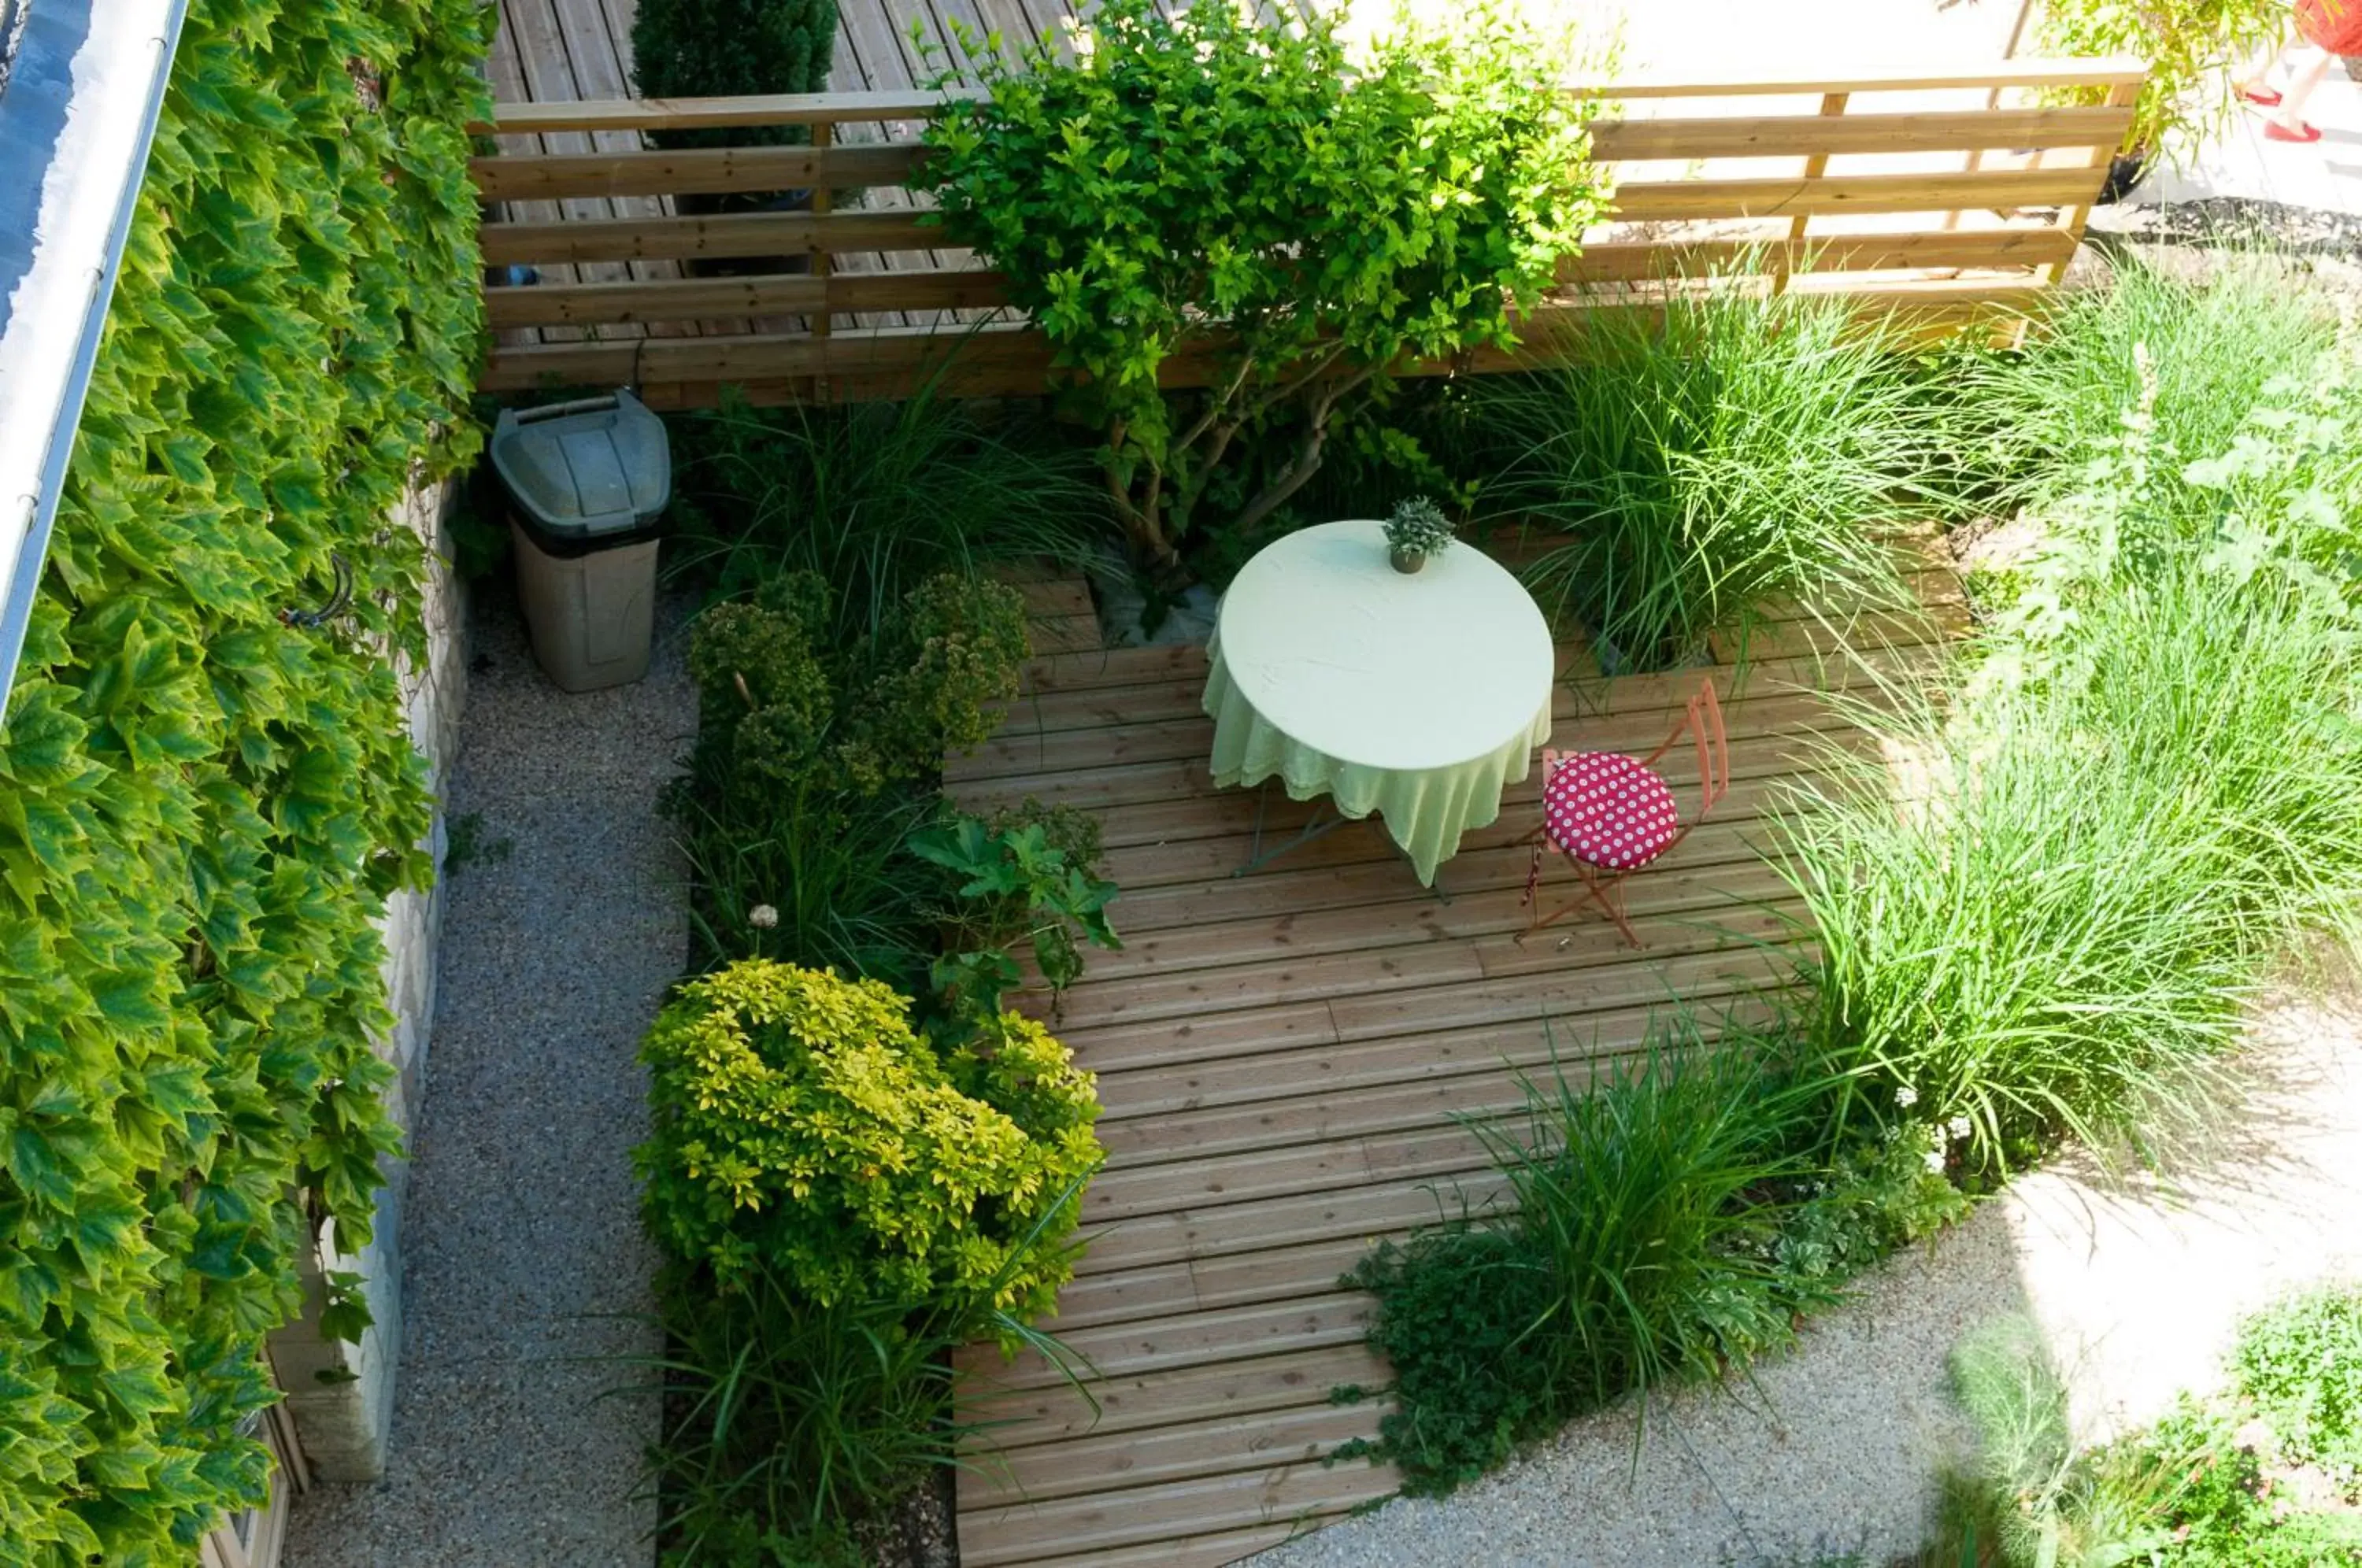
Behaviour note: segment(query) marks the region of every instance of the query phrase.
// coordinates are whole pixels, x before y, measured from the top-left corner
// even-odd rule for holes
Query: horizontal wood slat
[[[2035,149],[2117,143],[2132,124],[2130,109],[2102,105],[2025,109],[1700,117],[1601,120],[1591,127],[1595,158],[1604,161],[1686,160],[1715,158],[1826,156],[2009,149]]]
[[[948,366],[944,390],[982,395],[1044,385],[1053,359],[1046,338],[1031,327],[955,326],[931,332],[841,331],[823,340],[804,333],[494,348],[479,386],[487,391],[512,391],[543,386],[633,382],[714,384],[792,378],[910,377]],[[1932,327],[1948,330],[1973,319],[2031,304],[2040,291],[2031,284],[1941,283],[1915,292],[1863,291],[1855,301],[1865,311],[1920,315]],[[1595,304],[1549,304],[1519,323],[1525,345],[1518,350],[1487,350],[1470,356],[1464,366],[1417,363],[1407,370],[1412,375],[1523,368],[1583,350],[1586,322],[1602,307]],[[1166,364],[1167,386],[1203,385],[1213,363],[1209,355],[1183,353]]]
[[[816,147],[762,147],[479,157],[470,160],[470,173],[486,201],[548,200],[570,197],[777,192],[824,184],[836,188],[900,185],[912,179],[927,153],[922,144],[912,143]]]
[[[497,104],[491,120],[472,122],[468,128],[472,135],[522,135],[598,130],[655,131],[734,128],[789,125],[868,123],[928,119],[949,98],[982,95],[954,88],[946,92],[911,90],[679,99],[619,99]]]
[[[2067,205],[2089,200],[2098,187],[2100,172],[2087,169],[1984,170],[1948,173],[1914,173],[1630,182],[1617,188],[1615,216],[1620,221],[1806,215],[1842,213],[1868,215],[2040,205]]]
[[[729,215],[713,216],[489,224],[481,228],[482,257],[488,265],[704,258],[720,259],[871,250],[925,249],[944,243],[941,230],[917,222],[914,213],[900,210]]]
[[[1559,279],[1564,284],[1642,282],[1704,274],[1752,262],[1768,272],[1783,269],[1791,273],[1937,268],[1983,269],[2026,268],[2070,259],[2079,241],[2071,230],[2052,225],[1996,229],[1813,237],[1793,241],[1705,240],[1694,242],[1607,241],[1592,244],[1560,263]]]
[[[948,99],[982,96],[968,89],[721,97],[691,100],[608,100],[496,104],[491,119],[471,123],[469,131],[480,135],[603,130],[658,131],[927,119]],[[1570,94],[1609,100],[1729,97],[1915,91],[1986,87],[2076,87],[2102,89],[2145,80],[2145,66],[2131,56],[2084,60],[2028,59],[1988,61],[1940,68],[1868,69],[1850,76],[1758,74],[1742,77],[1639,76],[1567,84]]]
[[[868,273],[835,273],[824,278],[804,273],[758,274],[732,278],[653,281],[600,284],[549,284],[487,289],[488,324],[495,329],[546,325],[607,325],[727,317],[924,309],[995,307],[1006,304],[1005,280],[997,272],[955,269]]]
[[[1754,72],[1734,76],[1683,76],[1668,72],[1568,83],[1568,92],[1609,100],[1810,95],[2018,87],[2102,89],[2145,81],[2147,68],[2136,56],[2121,55],[2087,58],[2022,58],[1976,61],[1940,68],[1906,63],[1889,69],[1863,65],[1850,73]]]

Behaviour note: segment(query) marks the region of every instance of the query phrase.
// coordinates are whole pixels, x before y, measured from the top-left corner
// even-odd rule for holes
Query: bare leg
[[[2232,83],[2235,91],[2242,94],[2268,88],[2271,72],[2279,66],[2287,47],[2276,37],[2260,42],[2235,69]]]
[[[2325,50],[2309,43],[2296,55],[2296,62],[2281,102],[2271,113],[2270,118],[2290,131],[2301,132],[2305,127],[2301,112],[2306,102],[2325,78],[2334,58]]]

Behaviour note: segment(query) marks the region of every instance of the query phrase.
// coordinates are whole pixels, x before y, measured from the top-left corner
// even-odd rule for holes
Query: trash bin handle
[[[571,414],[616,409],[621,406],[614,393],[542,406],[522,411],[512,411],[514,424],[523,425]]]

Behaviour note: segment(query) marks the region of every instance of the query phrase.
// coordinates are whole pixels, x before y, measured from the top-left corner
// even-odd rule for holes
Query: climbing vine
[[[480,322],[465,122],[487,105],[478,71],[492,14],[465,0],[195,0],[186,23],[0,745],[0,1563],[182,1564],[222,1512],[261,1497],[267,1457],[238,1426],[274,1397],[259,1345],[301,1304],[293,1264],[316,1220],[331,1220],[348,1252],[368,1238],[379,1159],[395,1146],[370,1041],[387,1024],[376,922],[390,891],[425,880],[428,803],[386,649],[421,656],[418,540],[388,517],[406,484],[465,460],[475,438],[463,415]],[[330,617],[281,615],[330,604],[349,572],[349,605]]]

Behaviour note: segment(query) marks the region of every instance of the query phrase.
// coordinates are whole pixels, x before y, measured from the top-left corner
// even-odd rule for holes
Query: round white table
[[[1257,554],[1233,580],[1220,607],[1203,707],[1217,721],[1211,767],[1217,786],[1253,785],[1277,776],[1297,801],[1329,794],[1346,819],[1377,813],[1426,886],[1439,863],[1455,852],[1462,833],[1495,821],[1505,787],[1526,777],[1534,751],[1549,739],[1555,658],[1549,625],[1532,599],[1510,573],[1474,547],[1455,544],[1412,574],[1392,569],[1380,522],[1345,521],[1310,527],[1283,537]]]

